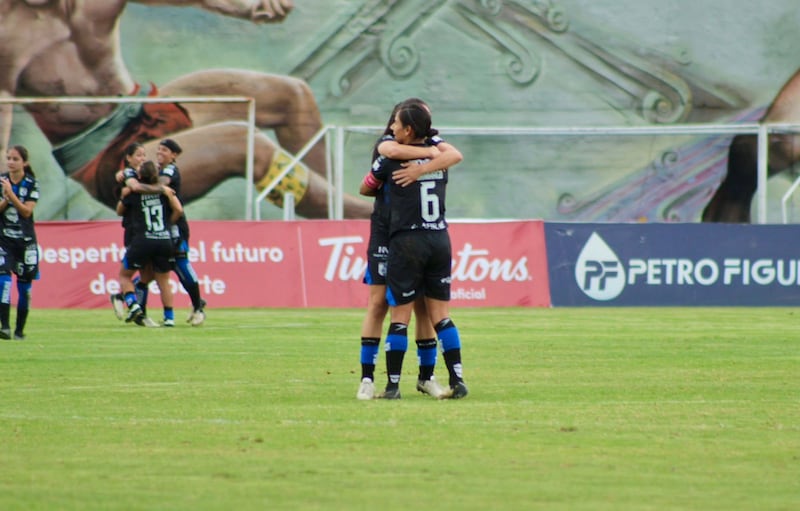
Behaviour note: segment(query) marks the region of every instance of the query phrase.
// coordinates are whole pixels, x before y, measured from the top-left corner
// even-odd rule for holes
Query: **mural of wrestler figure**
[[[129,0],[2,0],[0,10],[0,97],[101,96],[159,95],[166,97],[232,95],[256,98],[256,127],[273,130],[279,146],[263,133],[256,133],[254,179],[257,189],[264,189],[291,161],[290,153],[298,152],[322,126],[318,107],[308,84],[296,78],[244,70],[212,69],[193,72],[159,86],[135,83],[120,53],[119,21]],[[198,198],[229,177],[243,176],[246,169],[247,119],[245,104],[39,104],[24,105],[52,146],[54,156],[66,174],[82,184],[94,198],[111,207],[115,204],[114,179],[124,148],[133,141],[144,142],[153,155],[159,140],[169,135],[185,149],[180,162],[184,172],[183,195],[186,203]],[[307,218],[326,218],[329,184],[325,179],[325,146],[320,141],[278,185],[269,199],[280,206],[284,192],[294,193],[297,213]],[[199,7],[215,13],[259,23],[281,23],[293,8],[293,0],[142,0],[136,3]],[[358,198],[344,195],[344,215],[348,218],[368,218],[372,205]],[[13,107],[0,103],[0,149],[3,153],[11,137]]]
[[[729,150],[727,173],[716,192],[703,211],[702,219],[705,222],[751,223],[751,203],[757,188],[758,142],[756,135],[738,135],[733,138]],[[792,123],[800,121],[800,69],[785,83],[773,100],[763,118],[764,122]],[[790,168],[800,160],[800,136],[789,134],[771,134],[768,143],[768,176],[776,175]]]

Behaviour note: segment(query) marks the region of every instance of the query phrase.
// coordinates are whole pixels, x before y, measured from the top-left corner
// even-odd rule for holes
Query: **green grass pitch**
[[[146,329],[116,321],[111,311],[32,310],[26,341],[0,341],[0,508],[4,510],[383,510],[654,510],[800,510],[800,316],[791,308],[602,308],[510,309],[453,309],[452,316],[461,333],[465,376],[471,394],[461,401],[437,401],[415,392],[416,358],[412,349],[406,359],[401,401],[357,401],[359,338],[363,310],[209,309],[207,323],[200,328]],[[377,384],[382,387],[385,377],[382,351]],[[436,373],[446,382],[442,357]]]

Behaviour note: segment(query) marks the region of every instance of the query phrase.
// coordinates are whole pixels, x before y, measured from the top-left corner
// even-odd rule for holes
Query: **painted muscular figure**
[[[322,126],[317,104],[307,83],[295,78],[242,70],[214,69],[191,72],[157,88],[138,84],[131,76],[120,54],[119,21],[129,0],[0,0],[0,97],[99,96],[157,95],[167,97],[229,95],[252,97],[256,100],[256,127],[274,130],[280,148],[261,132],[256,134],[254,176],[257,188],[264,189],[291,161],[291,155],[303,147]],[[24,105],[54,149],[54,155],[67,175],[81,183],[92,196],[113,208],[114,173],[118,168],[124,146],[134,141],[145,142],[151,152],[165,135],[177,140],[184,149],[181,166],[184,171],[183,195],[186,203],[202,196],[223,181],[234,176],[243,176],[246,169],[247,117],[245,104],[63,104],[43,103]],[[279,184],[269,198],[280,206],[284,192],[294,193],[297,214],[312,218],[327,217],[329,183],[324,179],[325,147],[319,142]],[[292,0],[140,0],[135,4],[192,6],[257,23],[280,23],[293,8]],[[0,104],[0,151],[4,151],[10,140],[13,109],[10,104]],[[355,197],[344,196],[344,215],[349,218],[367,218],[372,205]]]

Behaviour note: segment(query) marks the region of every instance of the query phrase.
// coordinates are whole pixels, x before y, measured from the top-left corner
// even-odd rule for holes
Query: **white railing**
[[[792,123],[729,123],[727,124],[682,124],[633,127],[623,126],[577,127],[445,127],[437,126],[438,131],[446,136],[457,135],[503,136],[518,135],[543,136],[584,136],[677,135],[758,135],[757,190],[756,194],[757,214],[756,222],[762,224],[767,223],[768,138],[770,134],[800,130],[800,124]],[[347,126],[344,130],[357,133],[381,133],[385,127],[366,126]],[[800,186],[799,177],[791,191]]]
[[[343,197],[345,138],[347,133],[371,134],[377,136],[384,130],[383,126],[356,125],[350,126],[326,125],[293,157],[289,165],[263,190],[256,195],[254,185],[255,99],[247,97],[220,96],[200,97],[148,97],[126,96],[122,97],[64,97],[36,98],[32,97],[0,98],[0,104],[21,105],[39,103],[75,103],[79,104],[118,103],[246,103],[248,107],[248,133],[245,175],[245,204],[244,219],[249,220],[261,218],[261,203],[267,195],[277,184],[307,153],[320,139],[325,138],[326,146],[326,177],[331,186],[328,191],[328,219],[343,219]],[[735,135],[741,134],[758,135],[757,202],[757,223],[767,223],[767,184],[768,138],[770,134],[800,130],[800,124],[790,123],[729,123],[725,124],[690,124],[631,127],[623,126],[575,127],[479,127],[437,126],[440,132],[448,136],[467,135],[490,136],[570,136]],[[799,177],[782,198],[783,222],[787,223],[786,203],[800,185]],[[293,218],[293,214],[285,214],[283,218]]]
[[[120,97],[114,96],[112,97],[54,97],[42,98],[32,97],[0,98],[0,104],[22,105],[29,104],[118,104],[143,103],[244,103],[248,105],[248,133],[245,175],[246,180],[245,207],[244,215],[247,220],[252,220],[254,189],[253,177],[254,173],[255,108],[255,98],[233,96],[193,97],[148,97],[130,96]],[[6,141],[0,140],[0,144]]]

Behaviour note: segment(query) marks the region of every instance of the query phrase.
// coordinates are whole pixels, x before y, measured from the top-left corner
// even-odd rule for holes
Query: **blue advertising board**
[[[545,223],[545,232],[552,306],[800,306],[800,229],[796,226],[780,225],[708,224],[595,224]]]

